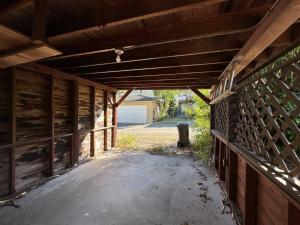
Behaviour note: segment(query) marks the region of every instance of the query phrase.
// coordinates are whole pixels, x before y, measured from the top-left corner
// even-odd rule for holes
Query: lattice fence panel
[[[272,165],[281,169],[291,177],[299,178],[300,172],[300,79],[300,66],[299,53],[287,62],[259,75],[255,74],[247,81],[240,85],[237,91],[237,112],[236,137],[235,142],[267,160]]]
[[[228,111],[228,98],[224,99],[214,105],[214,117],[213,115],[214,121],[214,129],[220,132],[226,136],[227,136],[227,129]]]

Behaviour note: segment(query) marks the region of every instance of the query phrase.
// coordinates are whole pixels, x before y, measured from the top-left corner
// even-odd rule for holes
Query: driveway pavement
[[[182,121],[187,121],[183,119],[171,119],[155,123],[143,125],[139,125],[119,124],[118,134],[120,138],[123,135],[131,135],[135,137],[137,141],[137,145],[136,148],[141,149],[149,149],[149,148],[165,146],[172,147],[176,147],[177,145],[178,137],[177,122]],[[190,140],[192,140],[193,136],[192,122],[190,121],[191,125],[190,126]]]

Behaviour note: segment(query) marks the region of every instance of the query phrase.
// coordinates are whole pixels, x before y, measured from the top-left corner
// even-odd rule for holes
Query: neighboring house
[[[186,93],[188,94],[182,94],[178,96],[178,110],[180,114],[185,114],[186,110],[193,110],[195,107],[195,102],[193,98],[192,94]]]
[[[159,102],[154,95],[152,91],[146,90],[148,91],[133,91],[118,108],[118,123],[139,124],[145,124],[154,122],[158,120],[159,114]]]

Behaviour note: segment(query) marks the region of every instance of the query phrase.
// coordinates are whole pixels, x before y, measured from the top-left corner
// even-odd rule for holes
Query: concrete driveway
[[[179,119],[175,118],[176,119],[170,119],[155,123],[143,125],[137,125],[119,124],[118,134],[120,138],[124,135],[131,135],[135,137],[137,141],[136,148],[144,150],[155,147],[162,146],[176,147],[178,139],[177,122],[182,121],[187,121],[183,119]],[[190,128],[190,140],[192,140],[194,133],[192,127],[192,121],[188,121],[191,123]]]
[[[222,202],[222,196],[213,173],[198,161],[184,156],[169,156],[153,155],[144,152],[118,153],[106,153],[104,157],[84,164],[66,174],[52,180],[46,184],[26,194],[23,198],[16,201],[20,208],[6,207],[0,208],[0,225],[6,225],[193,225],[234,225],[230,214],[221,214]]]

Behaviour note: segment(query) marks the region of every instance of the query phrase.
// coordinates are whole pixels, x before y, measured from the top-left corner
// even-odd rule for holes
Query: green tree
[[[171,116],[175,114],[176,108],[176,98],[179,92],[175,90],[154,90],[154,95],[159,98],[160,104],[160,119],[166,118],[167,116]]]

